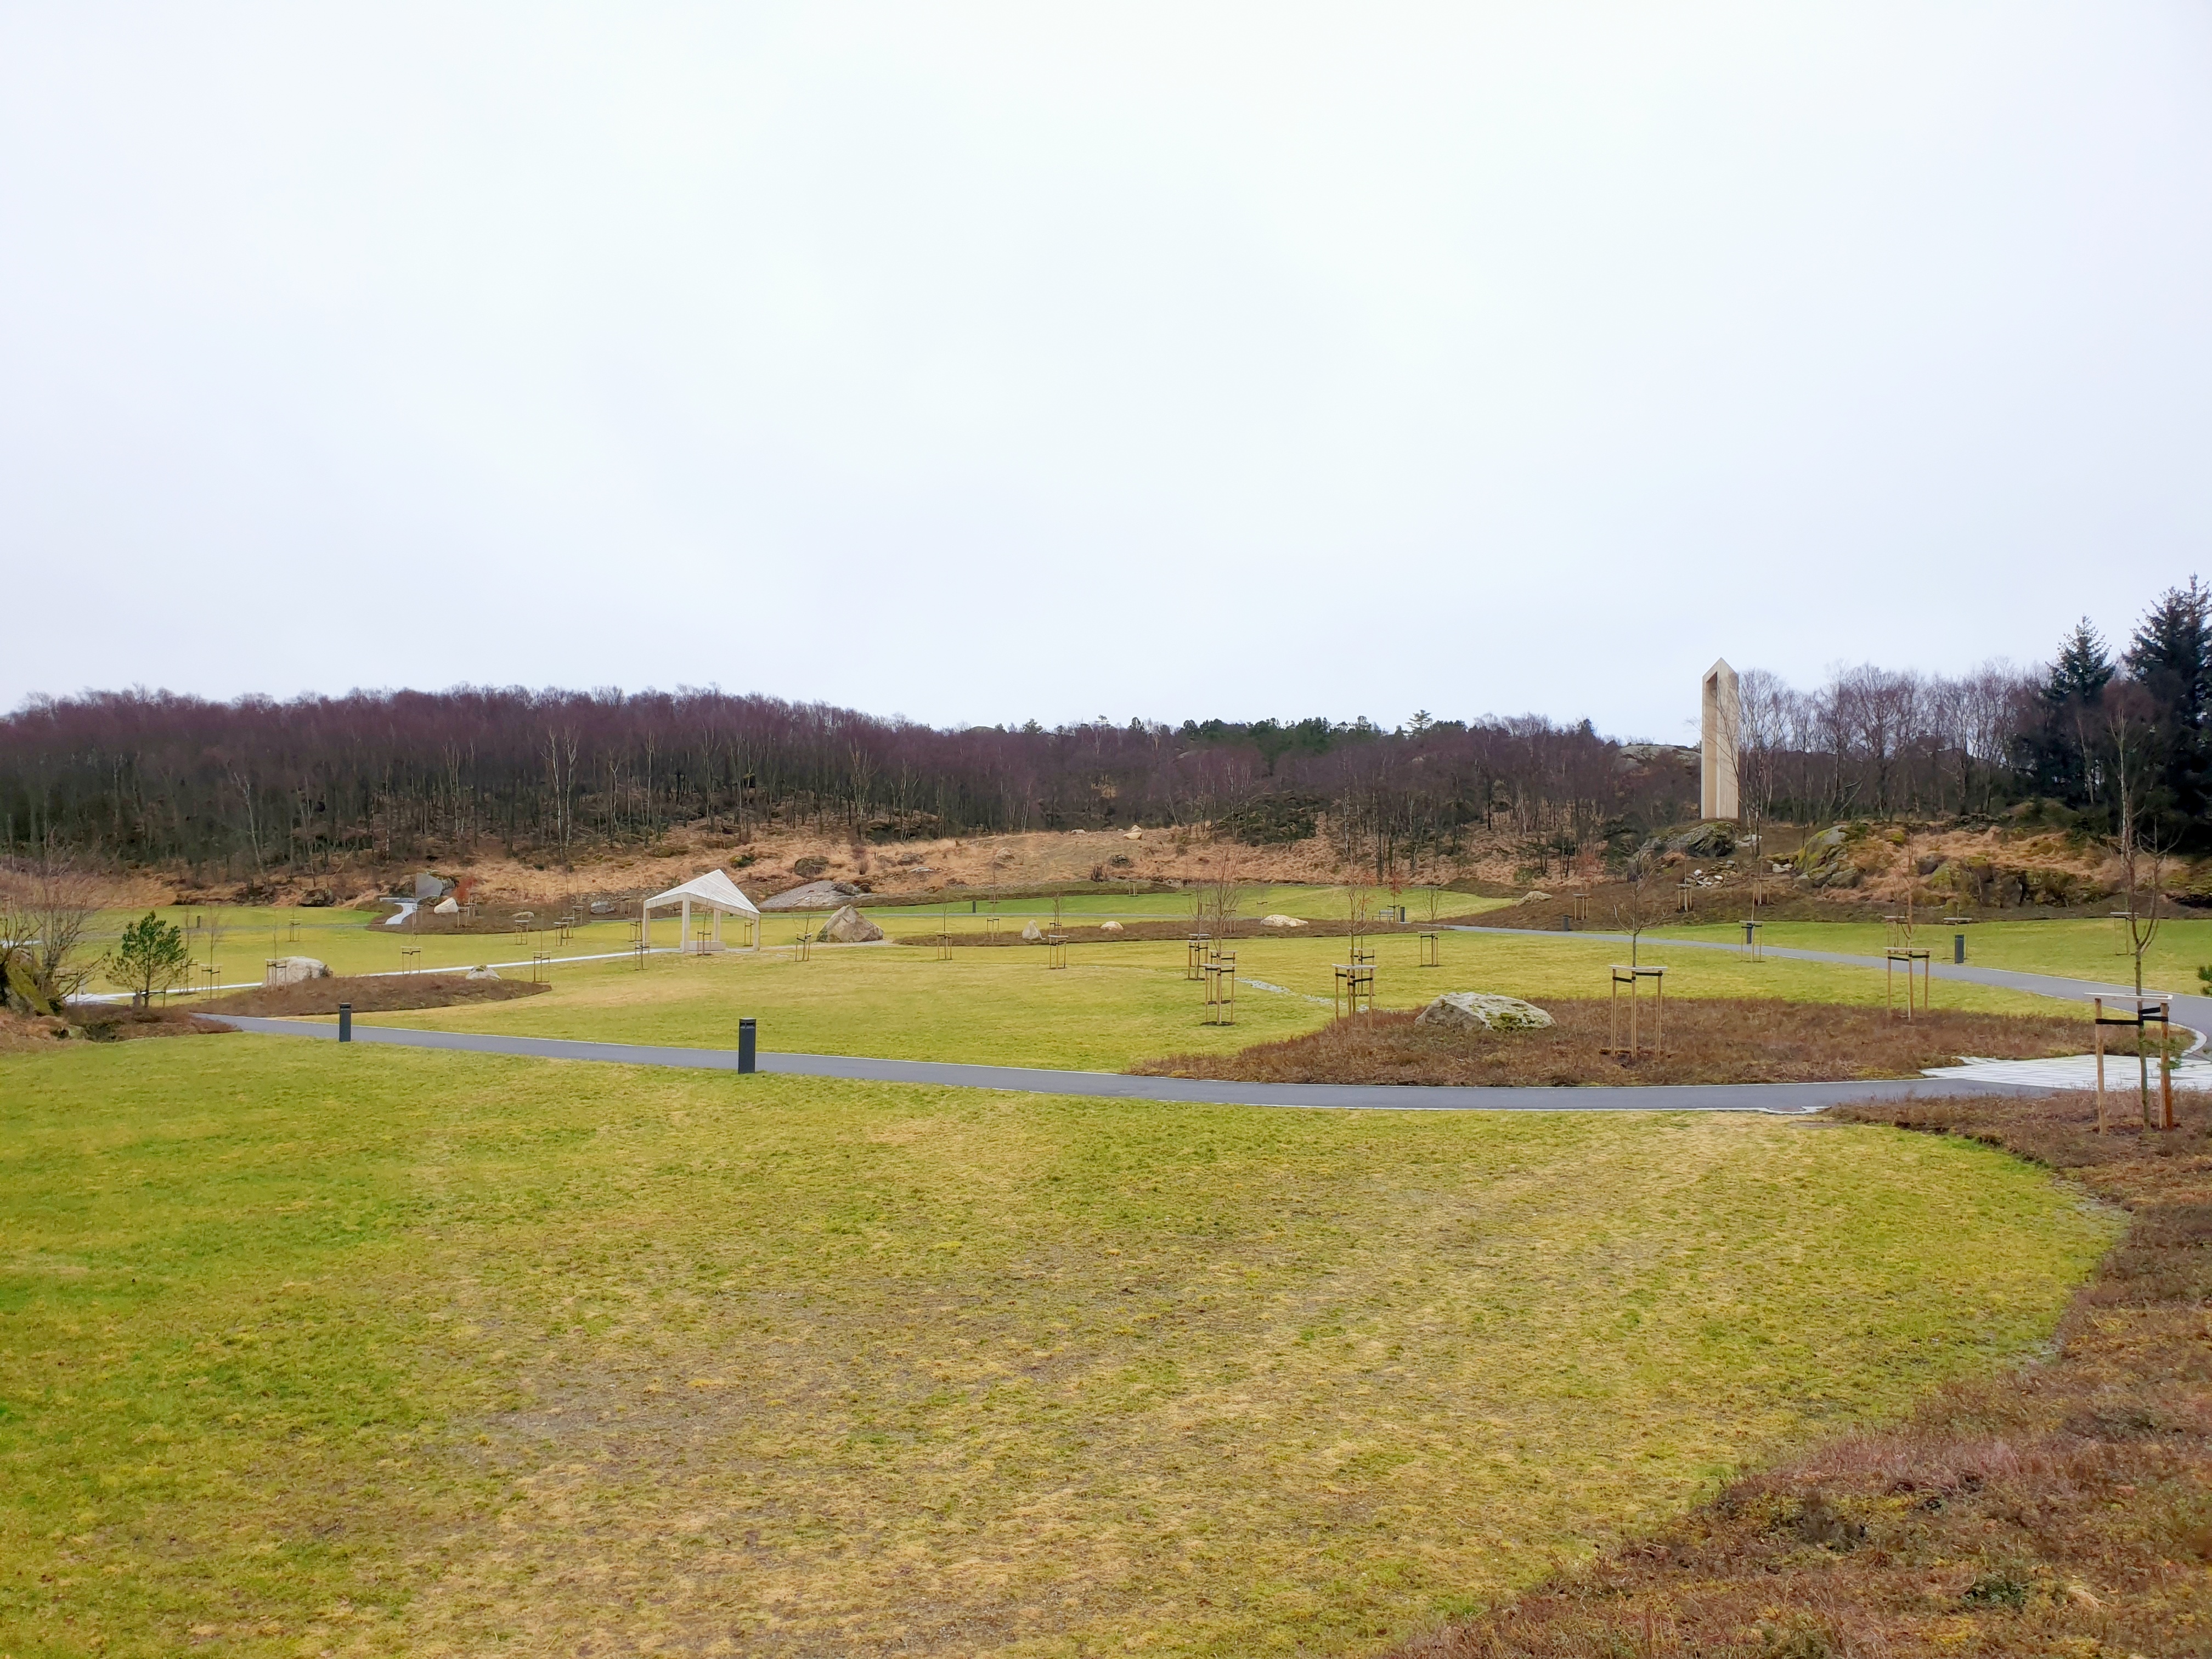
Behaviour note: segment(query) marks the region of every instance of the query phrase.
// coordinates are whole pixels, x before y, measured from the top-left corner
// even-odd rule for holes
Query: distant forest
[[[176,864],[232,878],[313,872],[361,859],[429,860],[489,847],[562,860],[696,823],[741,837],[771,823],[872,842],[1044,829],[1201,824],[1255,844],[1328,834],[1345,860],[1418,870],[1458,850],[1470,830],[1502,830],[1543,854],[1569,854],[1599,839],[1618,848],[1696,813],[1696,769],[1682,749],[1626,744],[1536,715],[1456,721],[1419,714],[1396,727],[1322,719],[942,729],[835,708],[713,691],[633,694],[461,688],[226,702],[139,690],[35,699],[0,721],[0,850],[20,857],[48,847],[138,864]],[[1746,815],[1767,821],[2033,812],[2107,830],[2127,783],[2166,842],[2197,850],[2212,840],[2212,592],[2193,580],[2161,598],[2116,659],[2084,622],[2046,665],[2027,671],[1996,665],[1958,678],[1857,666],[1808,691],[1756,669],[1743,675],[1741,786]]]

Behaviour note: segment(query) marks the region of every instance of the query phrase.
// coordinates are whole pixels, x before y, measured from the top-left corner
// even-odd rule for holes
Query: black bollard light
[[[1964,964],[1966,961],[1966,936],[1962,933],[1954,933],[1954,964]]]
[[[739,1025],[738,1057],[738,1071],[742,1074],[750,1074],[756,1072],[757,1020],[751,1018],[741,1018]]]
[[[338,1006],[338,1032],[337,1040],[341,1042],[350,1042],[352,1039],[352,1006],[349,1001],[342,1001]]]

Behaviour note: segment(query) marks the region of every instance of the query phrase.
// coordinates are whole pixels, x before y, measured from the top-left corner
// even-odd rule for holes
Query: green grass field
[[[295,954],[311,955],[345,975],[527,961],[538,947],[562,959],[627,951],[633,939],[630,921],[597,921],[573,929],[566,945],[544,935],[406,933],[380,925],[392,912],[270,907],[194,906],[160,908],[161,919],[184,928],[195,964],[216,963],[224,985],[258,983],[269,958]],[[926,907],[863,904],[862,910],[893,936],[939,930],[980,933],[990,930],[992,901],[981,895]],[[1110,918],[1128,921],[1188,919],[1195,895],[1182,892],[1075,896],[1062,901],[1062,914],[1071,925],[1088,925]],[[1250,920],[1277,912],[1307,918],[1340,918],[1346,910],[1342,889],[1310,886],[1260,886],[1245,890],[1239,914]],[[787,945],[826,920],[828,912],[769,913],[762,924],[769,945]],[[999,926],[1018,932],[1026,920],[1052,916],[1052,901],[1030,898],[999,901]],[[1505,902],[1461,894],[1438,893],[1439,915],[1476,915]],[[94,930],[108,943],[143,911],[112,911],[100,915]],[[675,943],[678,925],[673,912],[656,916],[653,938],[663,946]],[[1412,918],[1425,917],[1427,889],[1410,889],[1400,896]],[[103,976],[88,988],[95,991],[120,989]],[[204,968],[196,965],[190,988],[204,987]],[[732,926],[725,933],[733,944],[741,936]]]
[[[786,952],[650,960],[642,972],[626,961],[558,968],[547,994],[485,1007],[379,1015],[378,1023],[437,1029],[708,1047],[735,1047],[739,1017],[757,1018],[763,1047],[786,1051],[1111,1070],[1169,1052],[1220,1052],[1316,1029],[1332,1016],[1333,964],[1346,954],[1343,939],[1287,938],[1238,940],[1238,1023],[1229,1029],[1203,1024],[1200,987],[1184,979],[1185,948],[1178,943],[1116,942],[1072,945],[1066,970],[1049,970],[1042,947],[958,947],[942,963],[928,949],[899,946],[818,948],[802,963]],[[1413,935],[1376,936],[1378,1004],[1387,1007],[1416,1007],[1444,990],[1503,991],[1530,998],[1604,996],[1620,946],[1583,938],[1467,933],[1446,935],[1438,969],[1420,969]],[[1767,996],[1807,1001],[1881,1003],[1885,988],[1880,970],[1772,960],[1754,965],[1720,951],[1680,951],[1672,958],[1647,945],[1644,959],[1669,962],[1669,997]],[[1996,1012],[2051,1012],[2051,1000],[1986,988],[1942,984],[1935,992],[1940,1005]]]
[[[2122,983],[2130,981],[2133,967],[2118,924],[2108,921],[2045,920],[1978,921],[1954,927],[1923,918],[1916,927],[1914,943],[1948,962],[1954,933],[1966,933],[1969,963]],[[2144,963],[2146,988],[2170,992],[2199,994],[2197,966],[2212,963],[2212,919],[2162,919]],[[1763,927],[1760,938],[1769,945],[1880,956],[1886,943],[1881,923],[1776,922]],[[1741,941],[1741,923],[1664,930],[1665,936]]]
[[[1820,1432],[1896,1413],[1943,1378],[2008,1364],[2039,1342],[2116,1228],[2028,1165],[1963,1140],[1733,1117],[1310,1112],[1158,1106],[670,1072],[221,1036],[0,1057],[0,1652],[12,1656],[680,1652],[1005,1654],[1361,1652],[1509,1590],[1688,1503],[1728,1471]],[[881,951],[793,968],[788,977],[942,974]],[[757,981],[715,963],[694,981],[730,996]]]

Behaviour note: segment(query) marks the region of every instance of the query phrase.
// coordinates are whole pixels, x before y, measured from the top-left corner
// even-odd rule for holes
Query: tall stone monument
[[[1701,720],[1701,819],[1736,821],[1740,817],[1737,759],[1740,714],[1738,676],[1724,659],[1717,660],[1703,678]]]

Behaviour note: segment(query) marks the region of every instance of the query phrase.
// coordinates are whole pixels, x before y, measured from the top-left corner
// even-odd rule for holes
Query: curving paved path
[[[766,1052],[757,1055],[758,1071],[766,1073],[1172,1103],[1372,1109],[1567,1111],[1686,1110],[1802,1115],[1844,1102],[2010,1092],[2034,1095],[2049,1091],[2030,1087],[1916,1078],[1838,1083],[1556,1087],[1469,1087],[1258,1084],[1049,1069]],[[735,1050],[599,1042],[364,1025],[355,1024],[355,1042],[562,1060],[734,1072],[738,1062]],[[335,1024],[228,1015],[227,1022],[258,1034],[335,1040]]]
[[[2051,1089],[2024,1083],[1923,1078],[1833,1083],[1497,1087],[1255,1084],[1074,1071],[763,1051],[757,1058],[760,1073],[1161,1102],[1369,1109],[1607,1111],[1638,1110],[1736,1111],[1797,1115],[1846,1102],[1997,1093],[2046,1094]],[[356,1042],[573,1060],[735,1072],[735,1050],[599,1042],[357,1024]],[[2062,998],[2132,996],[2130,987],[2007,969],[1936,963],[1934,976]],[[261,1034],[335,1040],[336,1026],[308,1021],[224,1016],[240,1029]],[[1763,954],[1783,958],[1881,969],[1885,958],[1768,945]],[[2201,1031],[2212,1031],[2212,997],[2172,994],[2176,1021]],[[1669,950],[1741,950],[1731,941],[1664,938],[1646,942]],[[1449,930],[1558,938],[1555,931],[1458,925]],[[1594,933],[1577,937],[1627,945],[1626,934]]]

